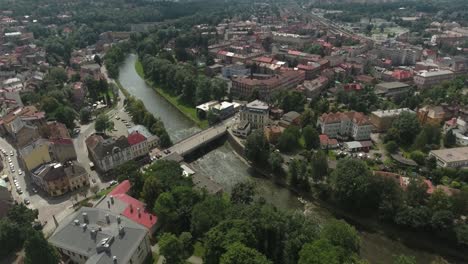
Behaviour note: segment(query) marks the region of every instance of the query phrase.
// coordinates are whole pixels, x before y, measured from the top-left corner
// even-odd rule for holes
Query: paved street
[[[71,195],[67,195],[57,198],[52,198],[48,196],[38,188],[36,188],[38,192],[36,193],[33,192],[33,186],[29,177],[25,175],[24,168],[20,168],[23,172],[22,175],[17,174],[20,167],[18,160],[18,155],[15,149],[4,139],[0,137],[0,148],[3,148],[9,155],[10,151],[14,151],[14,156],[10,156],[16,172],[12,172],[8,163],[8,158],[3,156],[4,168],[2,175],[8,175],[13,197],[18,203],[23,203],[26,198],[30,200],[29,208],[39,210],[39,221],[43,222],[50,221],[52,216],[65,211],[73,205],[73,200],[70,199]],[[19,194],[16,189],[13,182],[15,176],[18,181],[23,193]]]

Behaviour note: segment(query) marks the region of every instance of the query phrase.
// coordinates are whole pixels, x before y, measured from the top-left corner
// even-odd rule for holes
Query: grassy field
[[[186,104],[180,100],[179,96],[175,96],[168,93],[161,88],[156,85],[145,78],[141,62],[138,59],[135,64],[135,69],[139,76],[145,79],[148,84],[152,87],[163,97],[174,106],[182,113],[188,118],[192,120],[198,126],[203,129],[208,127],[209,125],[207,120],[202,120],[198,118],[195,107]]]

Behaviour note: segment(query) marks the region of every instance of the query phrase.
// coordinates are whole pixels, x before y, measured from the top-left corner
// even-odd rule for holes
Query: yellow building
[[[52,161],[51,156],[49,150],[49,142],[44,139],[39,139],[23,148],[19,152],[21,158],[26,168],[30,171],[45,163]]]

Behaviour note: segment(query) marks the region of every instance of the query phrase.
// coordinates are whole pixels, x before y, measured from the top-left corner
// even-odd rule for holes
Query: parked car
[[[116,180],[112,180],[110,183],[110,185],[116,185],[118,182]]]
[[[30,204],[30,200],[27,198],[24,199],[24,204],[29,205]]]

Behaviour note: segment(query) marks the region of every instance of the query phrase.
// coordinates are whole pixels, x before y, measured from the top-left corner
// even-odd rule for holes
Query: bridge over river
[[[155,156],[160,155],[159,159],[160,158],[172,158],[181,161],[181,157],[182,158],[196,150],[201,147],[223,136],[227,133],[227,129],[232,121],[232,119],[227,119],[220,123],[198,132],[188,137],[177,142],[173,145],[167,149],[163,151],[157,151]]]

